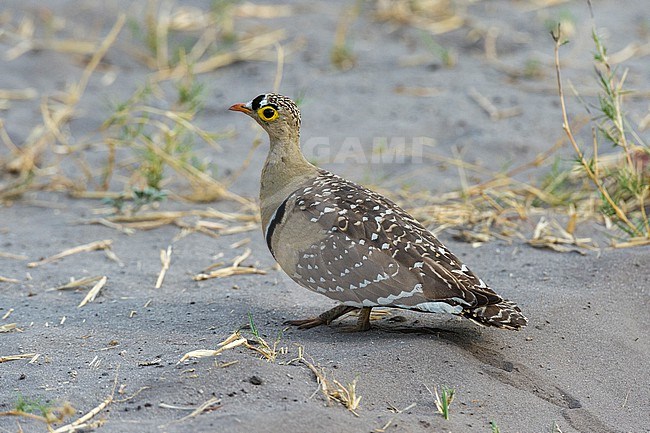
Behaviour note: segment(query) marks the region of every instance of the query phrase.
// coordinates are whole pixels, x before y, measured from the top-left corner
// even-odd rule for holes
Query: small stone
[[[258,385],[262,385],[263,382],[261,378],[255,375],[254,375],[250,377],[248,381],[252,384],[257,386]]]

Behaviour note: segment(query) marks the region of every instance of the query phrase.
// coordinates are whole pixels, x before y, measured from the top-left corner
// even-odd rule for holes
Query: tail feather
[[[527,325],[528,319],[522,313],[519,307],[513,302],[507,300],[503,300],[497,303],[486,305],[463,311],[463,315],[467,318],[481,325],[513,330],[519,330]]]

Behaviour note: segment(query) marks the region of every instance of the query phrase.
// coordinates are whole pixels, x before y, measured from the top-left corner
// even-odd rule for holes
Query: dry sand
[[[30,193],[0,211],[0,250],[26,259],[0,258],[0,276],[18,279],[18,283],[0,282],[0,317],[14,310],[0,325],[15,322],[22,332],[0,333],[0,357],[34,352],[41,355],[34,363],[22,360],[0,363],[0,411],[11,411],[19,396],[72,404],[81,416],[103,402],[118,384],[115,401],[90,421],[104,419],[101,432],[364,432],[490,432],[493,421],[503,433],[563,432],[567,433],[650,432],[649,249],[603,250],[583,255],[535,250],[521,241],[488,243],[478,248],[455,241],[447,231],[440,238],[500,293],[518,303],[531,320],[528,328],[518,333],[482,328],[451,316],[392,312],[366,333],[344,333],[340,324],[306,331],[284,330],[279,345],[289,350],[270,363],[241,346],[219,356],[177,363],[187,351],[213,348],[252,317],[263,336],[271,342],[284,329],[283,320],[313,315],[332,306],[332,302],[297,286],[281,272],[195,282],[190,277],[212,263],[220,251],[228,261],[248,247],[254,252],[244,263],[268,270],[273,264],[259,230],[217,238],[193,234],[172,243],[180,228],[169,226],[128,235],[104,226],[78,224],[102,206],[98,201],[73,199],[59,193]],[[384,185],[388,191],[400,185],[398,176],[417,170],[410,182],[440,193],[458,187],[457,171],[428,167],[426,163],[378,164],[334,160],[345,140],[358,139],[367,152],[374,137],[434,137],[436,153],[450,155],[454,147],[463,147],[465,158],[495,171],[505,165],[528,160],[562,136],[552,65],[552,43],[543,22],[568,12],[576,27],[566,52],[565,74],[578,88],[595,90],[592,72],[589,12],[584,2],[561,2],[561,6],[535,9],[533,1],[480,1],[468,7],[471,27],[499,31],[496,45],[501,62],[520,71],[528,61],[538,60],[541,77],[534,80],[513,78],[483,56],[483,42],[472,40],[467,27],[435,38],[439,44],[456,52],[458,64],[445,69],[419,30],[372,21],[368,4],[348,32],[350,48],[357,56],[357,67],[342,73],[330,65],[329,55],[337,23],[347,2],[293,2],[293,15],[274,19],[239,19],[237,25],[250,31],[285,28],[289,39],[304,38],[304,47],[286,59],[281,92],[294,96],[303,93],[303,140],[328,140],[330,156],[315,154],[327,167],[357,181]],[[209,130],[237,129],[237,137],[220,141],[224,151],[204,150],[224,173],[239,168],[258,132],[246,118],[225,111],[230,104],[247,100],[272,87],[276,69],[273,62],[242,62],[199,77],[207,86],[209,99],[197,122]],[[43,49],[0,64],[0,89],[32,88],[44,95],[79,77],[82,66],[73,57]],[[131,13],[143,5],[111,1],[100,7],[94,2],[4,0],[2,10],[15,18],[48,10],[65,19],[68,36],[104,35],[121,9]],[[94,77],[68,132],[74,137],[94,132],[107,116],[106,101],[126,98],[147,76],[145,68],[117,49],[106,56],[119,75],[109,86]],[[640,40],[647,48],[650,12],[645,1],[596,1],[595,15],[612,53]],[[298,345],[303,347],[307,358],[344,384],[357,379],[356,391],[362,398],[356,416],[337,403],[327,405],[310,370],[302,364],[286,364],[298,354]],[[39,117],[38,100],[17,102],[0,114],[13,141],[21,144]],[[628,85],[647,96],[630,100],[630,112],[646,113],[650,66],[647,55],[630,58]],[[99,251],[80,254],[31,269],[26,264],[73,246],[110,238],[121,266]],[[75,278],[105,274],[109,280],[95,301],[77,309],[87,291],[46,291]],[[265,151],[263,144],[232,190],[254,198]],[[518,106],[522,114],[494,122],[468,94],[473,87],[500,109]],[[456,390],[449,421],[438,414],[428,388],[445,385]],[[0,432],[46,431],[42,423],[0,416]],[[160,268],[159,251],[173,243],[171,266],[160,290],[153,287]],[[212,397],[221,403],[193,418],[181,419]],[[427,97],[396,93],[398,86],[429,88]],[[204,205],[165,202],[163,210],[208,208]],[[602,238],[599,226],[583,225],[581,234]],[[522,224],[521,232],[530,237],[537,219]],[[232,203],[216,202],[208,206],[225,210],[237,209]],[[230,245],[249,236],[251,243],[239,249]],[[571,97],[572,113],[584,113],[577,101]],[[14,45],[3,38],[2,53]],[[190,2],[205,9],[210,2]]]

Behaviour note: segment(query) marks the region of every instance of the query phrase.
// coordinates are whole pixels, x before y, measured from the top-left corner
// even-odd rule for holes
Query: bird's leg
[[[332,321],[345,314],[358,309],[359,308],[343,305],[339,305],[323,313],[316,317],[299,320],[290,320],[285,322],[285,324],[296,326],[300,329],[307,329],[322,325],[329,325]],[[363,307],[362,311],[366,309]]]
[[[356,331],[366,331],[370,329],[370,318],[372,307],[363,307],[359,312],[358,320],[356,328]]]
[[[373,307],[363,307],[359,309],[357,324],[354,326],[348,326],[343,328],[343,332],[359,332],[368,331],[370,328],[370,314]]]

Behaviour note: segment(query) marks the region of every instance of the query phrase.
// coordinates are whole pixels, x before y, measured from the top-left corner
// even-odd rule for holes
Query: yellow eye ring
[[[273,121],[279,117],[279,113],[276,109],[272,107],[267,105],[267,106],[259,108],[257,111],[259,118],[267,122]]]

